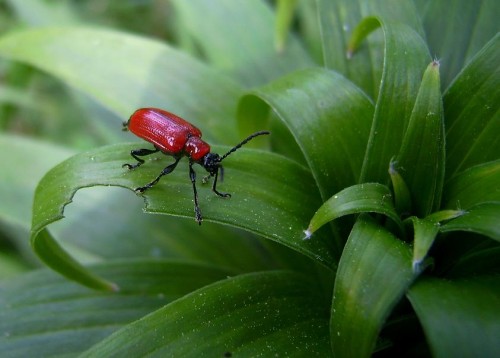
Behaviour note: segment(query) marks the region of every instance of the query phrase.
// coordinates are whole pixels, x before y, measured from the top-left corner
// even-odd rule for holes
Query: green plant
[[[36,254],[50,267],[88,289],[42,268],[1,284],[0,353],[12,356],[69,354],[86,356],[131,355],[226,356],[313,355],[342,357],[399,354],[431,354],[435,356],[496,356],[500,351],[499,241],[500,237],[499,82],[500,41],[496,19],[500,9],[496,1],[456,1],[452,7],[446,1],[277,1],[275,22],[271,8],[261,1],[170,1],[176,12],[173,34],[179,47],[118,31],[92,27],[37,28],[14,32],[0,37],[0,56],[43,70],[79,92],[68,96],[109,110],[123,120],[139,106],[158,106],[179,114],[200,127],[219,153],[256,129],[271,128],[269,150],[244,148],[225,163],[227,172],[221,188],[235,195],[226,201],[212,195],[209,186],[199,191],[205,220],[200,229],[192,219],[191,187],[184,164],[144,196],[147,212],[169,215],[140,215],[140,201],[128,191],[108,187],[132,189],[150,180],[167,162],[160,155],[133,173],[122,169],[136,143],[108,144],[68,157],[73,151],[10,135],[1,135],[0,142],[9,170],[2,186],[2,233],[15,244],[22,262],[30,257],[22,247],[28,225],[22,206],[44,170],[58,163],[36,184],[30,240]],[[88,119],[106,143],[123,142],[118,119],[111,130],[87,109]],[[298,21],[290,32],[294,9]]]

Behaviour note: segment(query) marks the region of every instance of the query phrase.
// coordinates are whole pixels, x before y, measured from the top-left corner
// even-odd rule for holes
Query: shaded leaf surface
[[[500,69],[498,65],[500,61],[500,33],[493,37],[461,72],[446,92],[444,98],[444,102],[447,148],[446,169],[447,178],[451,178],[456,174],[469,168],[490,161],[498,160],[500,151],[500,113],[499,109],[500,97]]]
[[[484,357],[496,357],[499,351],[498,335],[500,331],[500,312],[498,308],[500,304],[500,283],[497,275],[493,277],[476,277],[470,280],[441,280],[433,278],[422,279],[410,288],[408,297],[420,320],[425,332],[433,353],[436,357],[467,356],[473,357],[479,354]]]
[[[319,295],[316,287],[305,277],[287,272],[260,272],[236,277],[202,288],[126,327],[94,347],[82,356],[87,357],[118,356],[128,355],[137,356],[149,355],[162,356],[178,355],[189,357],[198,357],[202,354],[213,356],[223,356],[229,353],[233,356],[265,356],[280,355],[285,352],[289,355],[330,356],[331,352],[328,340],[328,323],[327,306]]]
[[[500,242],[500,227],[498,219],[500,218],[500,202],[487,202],[472,207],[461,216],[447,223],[441,227],[441,232],[458,231],[465,231],[478,233],[489,237]]]
[[[129,260],[125,261],[96,265],[93,269],[101,275],[106,276],[120,285],[121,291],[117,293],[105,293],[90,290],[44,270],[30,274],[2,285],[0,292],[0,355],[12,357],[31,356],[35,351],[38,356],[50,356],[64,354],[77,354],[89,348],[123,326],[196,289],[226,277],[230,272],[211,266],[152,260]]]
[[[447,208],[457,208],[467,209],[475,205],[483,202],[500,201],[500,160],[497,160],[472,167],[460,173],[447,182],[444,193],[443,206]]]

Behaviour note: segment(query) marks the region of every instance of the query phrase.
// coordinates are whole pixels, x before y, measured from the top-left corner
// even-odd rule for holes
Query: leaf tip
[[[311,229],[309,228],[303,231],[303,232],[305,235],[306,236],[302,239],[305,240],[309,240],[311,237],[313,233]]]
[[[421,265],[422,261],[422,259],[413,259],[412,262],[412,270],[414,274],[418,274],[421,273],[422,269]]]
[[[346,52],[346,56],[347,60],[351,60],[353,56],[354,52],[354,48],[348,48]]]
[[[120,291],[120,287],[115,283],[111,282],[110,281],[108,287],[111,292],[118,292]]]

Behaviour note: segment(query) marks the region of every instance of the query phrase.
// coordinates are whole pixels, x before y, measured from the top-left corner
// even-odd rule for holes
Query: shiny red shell
[[[165,110],[154,108],[141,108],[134,112],[130,118],[127,124],[128,129],[137,136],[151,143],[163,153],[176,156],[181,155],[186,155],[195,161],[201,160],[204,156],[210,152],[210,146],[201,139],[202,133],[198,128],[185,120]]]

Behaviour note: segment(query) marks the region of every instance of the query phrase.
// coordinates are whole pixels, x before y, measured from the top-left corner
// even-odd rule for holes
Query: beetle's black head
[[[205,169],[209,172],[211,176],[214,176],[218,171],[221,166],[221,157],[216,153],[207,153],[203,158],[203,162],[202,164]]]
[[[223,175],[223,168],[221,162],[228,156],[240,148],[252,139],[258,136],[263,135],[267,135],[271,133],[267,131],[260,131],[251,135],[244,140],[238,144],[225,154],[222,157],[215,153],[209,153],[204,156],[202,165],[210,174],[212,176],[216,175],[220,167],[221,170],[221,175]]]

